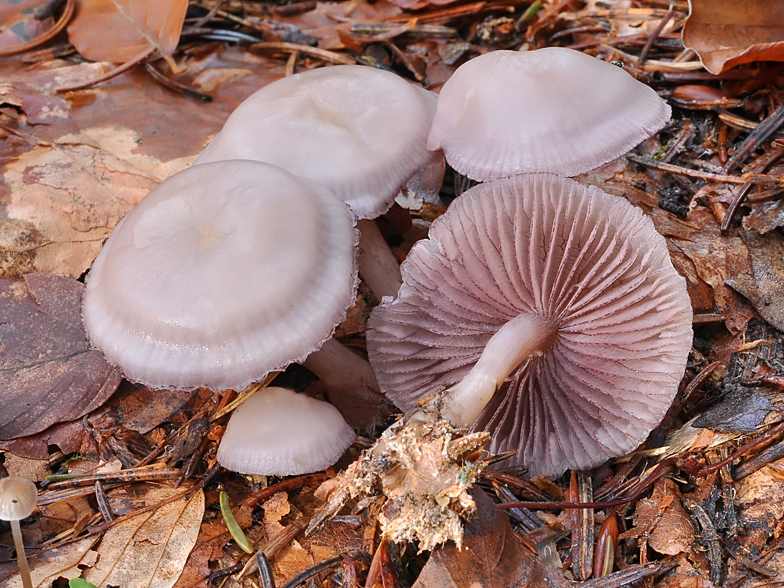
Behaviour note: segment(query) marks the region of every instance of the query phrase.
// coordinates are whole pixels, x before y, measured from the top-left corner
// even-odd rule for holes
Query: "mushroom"
[[[379,298],[395,293],[400,284],[399,264],[381,235],[373,219],[386,211],[403,185],[420,171],[426,176],[443,175],[443,156],[427,151],[427,136],[436,106],[436,96],[390,72],[364,66],[334,66],[304,72],[269,84],[245,100],[231,115],[220,132],[197,159],[196,164],[227,159],[249,159],[277,165],[296,175],[308,178],[325,186],[350,206],[360,221],[360,273]],[[439,183],[415,178],[416,185]]]
[[[329,338],[354,299],[356,285],[354,220],[348,208],[325,188],[268,164],[250,161],[226,161],[194,166],[170,177],[152,191],[117,226],[94,263],[87,280],[83,309],[84,323],[90,342],[131,379],[155,387],[241,389],[271,371],[303,359]]]
[[[319,471],[335,463],[356,438],[354,431],[345,421],[338,410],[330,404],[284,388],[270,387],[254,394],[234,411],[221,441],[217,454],[217,460],[225,468],[244,474],[273,475],[297,475]]]
[[[684,281],[673,268],[665,241],[642,211],[622,199],[551,174],[535,174],[495,180],[467,190],[432,226],[428,239],[416,244],[403,264],[403,284],[395,300],[382,303],[371,315],[367,337],[370,360],[383,391],[403,410],[411,409],[418,399],[447,386],[442,411],[454,423],[492,432],[492,451],[517,450],[516,462],[527,465],[530,475],[562,473],[566,468],[589,468],[636,448],[664,416],[677,390],[691,345],[691,308]]]
[[[30,480],[19,477],[5,477],[0,480],[0,520],[10,521],[20,574],[24,588],[32,588],[32,582],[28,565],[19,521],[31,515],[36,506],[37,498],[37,488]]]
[[[442,149],[449,164],[456,170],[472,179],[483,181],[525,173],[547,172],[562,176],[573,176],[595,168],[620,156],[664,126],[670,118],[670,108],[654,91],[619,68],[571,49],[552,47],[527,52],[494,51],[475,58],[460,66],[442,88],[428,141],[429,150]]]

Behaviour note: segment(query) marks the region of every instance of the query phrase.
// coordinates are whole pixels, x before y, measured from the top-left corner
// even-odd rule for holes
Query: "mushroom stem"
[[[32,582],[29,568],[26,557],[22,535],[19,520],[11,520],[10,523],[17,556],[18,565],[20,574],[24,588],[32,588]]]
[[[508,322],[491,337],[477,362],[461,382],[451,387],[447,392],[441,412],[444,417],[448,419],[456,426],[467,426],[472,424],[479,416],[492,397],[496,390],[513,371],[530,356],[543,353],[552,345],[557,331],[556,323],[548,318],[533,314],[523,313]]]
[[[346,421],[352,426],[361,430],[371,430],[387,413],[383,395],[380,393],[375,374],[367,361],[334,339],[328,339],[319,350],[309,355],[302,364],[320,379],[326,388],[329,400],[341,413]]]
[[[360,232],[358,263],[360,275],[372,290],[380,301],[384,296],[395,296],[402,282],[399,263],[386,242],[374,220],[364,219],[366,220],[358,220],[356,225]]]

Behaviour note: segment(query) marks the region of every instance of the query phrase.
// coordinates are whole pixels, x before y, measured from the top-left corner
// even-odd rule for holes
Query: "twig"
[[[659,563],[650,563],[635,566],[623,571],[618,572],[596,579],[584,582],[579,584],[580,588],[618,588],[631,585],[640,580],[654,575],[658,573],[663,566]]]
[[[113,78],[121,74],[147,59],[156,51],[156,47],[148,47],[124,64],[117,67],[99,76],[93,78],[85,82],[80,83],[73,86],[60,87],[55,89],[56,92],[68,92],[88,88]]]
[[[662,18],[658,25],[650,35],[646,43],[641,51],[637,63],[642,64],[646,61],[648,54],[659,36],[667,24],[672,18],[674,14],[674,10],[670,9]]]
[[[262,588],[276,588],[275,582],[271,566],[267,557],[263,551],[256,554],[256,560],[259,573],[262,584]]]
[[[679,174],[709,181],[737,184],[751,183],[777,187],[784,187],[784,177],[780,176],[762,175],[745,175],[740,177],[714,173],[701,171],[661,162],[634,154],[630,153],[625,157],[632,162],[659,170],[675,174]]]
[[[186,85],[169,78],[151,64],[147,62],[144,67],[153,79],[165,87],[185,96],[195,98],[207,102],[211,102],[213,97],[208,94],[200,92]]]
[[[355,59],[330,51],[298,43],[284,42],[259,42],[250,46],[250,51],[280,51],[289,52],[298,51],[303,54],[318,58],[333,64],[354,65],[357,63]]]
[[[784,105],[781,105],[767,118],[752,131],[729,160],[725,167],[725,172],[729,173],[744,161],[753,150],[779,129],[784,122]]]

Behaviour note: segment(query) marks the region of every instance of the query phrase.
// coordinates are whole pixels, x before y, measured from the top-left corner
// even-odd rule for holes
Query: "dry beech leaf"
[[[0,439],[11,439],[38,433],[55,423],[75,420],[101,405],[110,397],[121,381],[118,371],[108,364],[100,352],[89,349],[81,321],[81,296],[84,286],[75,280],[44,274],[28,274],[23,282],[0,281],[0,399],[3,409],[0,413]]]
[[[737,65],[759,61],[784,61],[784,4],[779,0],[759,0],[749,1],[727,0],[689,0],[690,14],[683,28],[683,42],[686,47],[696,51],[704,67],[711,73],[718,74]]]
[[[33,588],[50,588],[59,577],[70,578],[77,578],[82,571],[76,566],[83,559],[97,539],[96,537],[87,537],[76,542],[70,543],[41,552],[30,558],[29,563]],[[16,573],[6,578],[0,572],[0,588],[22,588],[23,584],[20,575]],[[14,565],[13,570],[19,569]]]
[[[0,192],[0,210],[5,220],[0,225],[0,275],[18,279],[25,273],[38,271],[77,277],[87,270],[116,223],[140,201],[142,197],[158,183],[156,178],[108,152],[88,145],[57,145],[53,146],[37,146],[5,166]]]
[[[471,493],[477,505],[477,518],[466,526],[462,551],[451,542],[433,551],[413,588],[466,588],[470,587],[495,588],[542,588],[565,588],[571,585],[554,570],[543,563],[515,537],[506,515],[479,489],[474,489]]]
[[[188,499],[179,498],[157,509],[131,517],[109,528],[96,549],[99,556],[97,563],[83,574],[85,580],[97,586],[115,585],[125,588],[144,587],[168,588],[174,585],[181,574],[188,556],[196,543],[204,513],[205,499],[203,491],[199,490]],[[166,487],[147,486],[144,490],[143,504],[162,501],[182,491]]]
[[[69,39],[82,56],[95,61],[108,61],[119,64],[130,61],[146,51],[158,50],[162,55],[170,56],[177,46],[187,7],[187,0],[78,0],[76,15],[68,28]]]

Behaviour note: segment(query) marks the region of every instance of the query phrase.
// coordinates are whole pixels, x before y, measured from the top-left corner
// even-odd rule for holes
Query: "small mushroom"
[[[571,49],[552,47],[527,52],[494,51],[475,58],[462,65],[442,87],[427,146],[432,150],[443,149],[448,163],[457,171],[475,180],[483,181],[525,173],[547,172],[562,176],[573,176],[595,168],[618,157],[660,129],[670,118],[670,108],[652,89],[636,80],[620,68]]]
[[[5,477],[0,480],[0,520],[5,520],[10,522],[11,529],[16,551],[20,574],[24,588],[32,588],[32,582],[28,565],[19,521],[31,515],[36,506],[37,498],[37,488],[30,480],[19,477]]]
[[[390,72],[364,66],[332,66],[304,72],[269,84],[245,100],[231,115],[220,132],[197,159],[196,164],[227,159],[249,159],[274,164],[296,175],[308,178],[325,186],[350,206],[359,220],[360,242],[359,272],[378,298],[396,293],[400,283],[399,264],[372,220],[389,209],[402,186],[413,177],[417,186],[441,184],[431,176],[443,177],[443,155],[435,155],[427,150],[427,137],[436,107],[436,95],[410,83]]]
[[[155,387],[241,389],[273,370],[303,359],[329,338],[354,299],[356,285],[354,220],[347,206],[321,186],[264,163],[249,161],[226,161],[194,166],[170,177],[152,191],[117,226],[94,263],[87,280],[83,311],[85,327],[91,343],[131,379]]]
[[[330,404],[284,388],[270,387],[256,393],[246,400],[232,415],[218,449],[217,460],[224,468],[244,474],[275,475],[279,476],[304,474],[322,470],[336,462],[356,438],[356,434],[344,420],[338,410]]]
[[[569,468],[587,469],[636,448],[664,416],[679,386],[691,344],[691,307],[683,279],[673,268],[665,241],[641,210],[596,188],[546,173],[494,180],[465,192],[432,226],[429,238],[416,244],[402,266],[404,282],[396,299],[382,303],[372,314],[367,335],[369,355],[382,389],[401,409],[410,410],[418,399],[447,386],[443,411],[454,423],[492,432],[492,451],[517,450],[517,462],[527,465],[530,474],[558,474]]]

